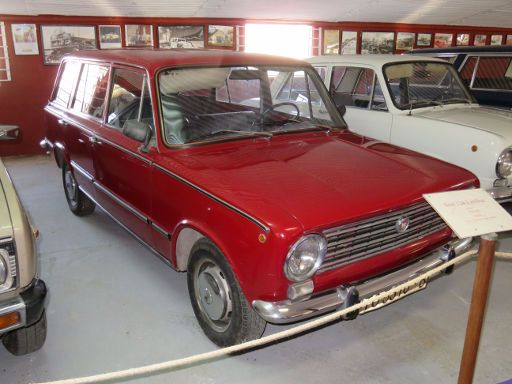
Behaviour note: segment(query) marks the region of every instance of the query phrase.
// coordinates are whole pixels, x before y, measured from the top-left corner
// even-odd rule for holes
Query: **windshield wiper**
[[[237,130],[222,129],[215,131],[206,133],[198,136],[194,138],[190,142],[200,141],[201,140],[212,137],[233,134],[238,134],[246,136],[256,136],[273,137],[272,133],[268,132],[243,131]]]

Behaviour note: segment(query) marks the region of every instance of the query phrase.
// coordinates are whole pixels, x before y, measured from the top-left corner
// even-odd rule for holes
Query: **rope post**
[[[482,328],[484,319],[495,252],[496,241],[498,237],[496,233],[492,233],[481,236],[474,282],[465,339],[458,380],[458,384],[471,384],[473,380],[477,357]]]

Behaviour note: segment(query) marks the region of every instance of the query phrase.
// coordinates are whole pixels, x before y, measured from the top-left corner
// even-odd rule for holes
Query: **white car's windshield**
[[[345,128],[345,124],[335,107],[317,74],[312,68],[300,67],[238,66],[234,67],[210,67],[171,69],[163,70],[158,77],[163,135],[168,144],[187,144],[212,140],[238,138],[252,136],[271,136],[275,134],[315,129]],[[282,82],[282,91],[277,95],[272,96],[271,88],[272,83]]]
[[[458,74],[450,64],[446,63],[420,61],[385,65],[384,70],[384,75],[393,101],[396,107],[403,110],[408,110],[418,108],[456,103],[469,103],[473,102],[472,98],[460,79]]]

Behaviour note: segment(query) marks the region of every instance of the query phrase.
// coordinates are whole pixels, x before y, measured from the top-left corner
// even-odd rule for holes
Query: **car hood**
[[[7,202],[6,192],[4,187],[9,180],[7,172],[1,160],[0,161],[0,239],[13,236],[13,231],[12,224]]]
[[[476,179],[470,172],[433,158],[384,143],[368,140],[347,131],[331,134],[323,132],[279,135],[270,139],[262,138],[241,140],[193,148],[174,153],[164,164],[168,169],[202,189],[268,225],[283,230],[294,226],[303,230],[319,229],[343,223],[375,213],[405,206],[420,200],[425,193],[475,185]]]
[[[454,124],[462,125],[494,134],[502,138],[512,140],[512,113],[505,110],[476,106],[453,107],[447,106],[445,107],[436,107],[428,111],[424,112],[419,111],[414,113],[414,116],[418,116]]]

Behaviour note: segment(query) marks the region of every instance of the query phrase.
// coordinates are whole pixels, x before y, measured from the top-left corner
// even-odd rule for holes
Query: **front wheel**
[[[218,249],[210,242],[203,239],[194,246],[187,273],[188,287],[191,302],[197,319],[205,334],[216,344],[222,347],[234,345],[261,337],[267,323],[250,307],[227,261]]]
[[[43,345],[45,341],[47,332],[46,312],[44,310],[41,317],[37,322],[30,326],[14,330],[6,334],[2,338],[2,342],[7,350],[12,354],[18,356],[29,354],[40,349]]]
[[[65,162],[62,168],[62,177],[64,190],[67,202],[70,209],[75,215],[80,216],[85,216],[90,214],[94,212],[95,207],[95,203],[81,191],[68,163]]]

